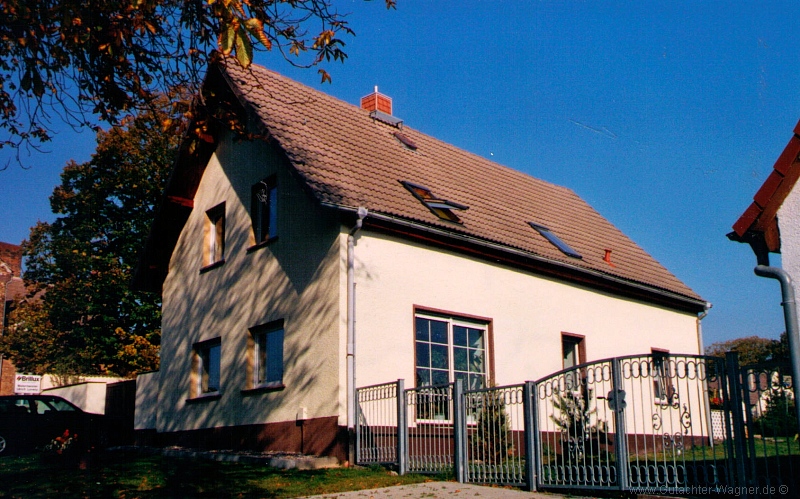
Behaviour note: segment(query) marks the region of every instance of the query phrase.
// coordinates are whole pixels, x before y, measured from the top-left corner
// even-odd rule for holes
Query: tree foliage
[[[120,118],[151,106],[158,96],[180,88],[192,95],[196,94],[204,68],[219,55],[232,55],[244,68],[249,66],[256,50],[277,51],[294,66],[311,67],[325,61],[346,59],[343,37],[354,34],[344,15],[336,12],[330,0],[111,0],[100,2],[88,2],[81,0],[0,0],[0,127],[6,135],[0,137],[0,146],[36,145],[49,139],[53,116],[60,118],[75,126],[92,124],[91,114],[113,125]],[[323,81],[330,80],[329,73],[319,68]],[[395,0],[385,0],[387,8],[395,6]]]
[[[708,346],[705,350],[706,355],[724,357],[726,352],[737,351],[740,365],[748,365],[755,364],[771,360],[783,360],[788,359],[788,339],[785,332],[780,335],[780,340],[769,339],[756,336],[743,337],[721,342],[716,342]]]
[[[40,300],[28,299],[19,304],[11,317],[8,331],[0,344],[0,351],[11,357],[21,372],[55,371],[63,373],[128,375],[157,368],[160,337],[160,298],[158,294],[134,291],[129,286],[138,255],[166,182],[180,135],[175,129],[165,134],[160,124],[170,121],[164,112],[151,112],[128,120],[123,125],[97,134],[98,146],[90,161],[80,164],[73,162],[67,164],[50,199],[52,211],[59,216],[51,223],[40,222],[31,229],[29,239],[23,242],[23,253],[26,258],[25,280]]]

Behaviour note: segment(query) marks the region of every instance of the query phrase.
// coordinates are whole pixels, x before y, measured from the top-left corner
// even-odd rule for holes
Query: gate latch
[[[610,409],[616,411],[625,409],[627,404],[625,400],[626,392],[621,389],[609,391],[606,398]]]

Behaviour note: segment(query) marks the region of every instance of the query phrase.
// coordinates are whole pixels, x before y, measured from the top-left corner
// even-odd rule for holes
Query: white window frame
[[[456,378],[456,372],[464,372],[470,375],[469,371],[457,371],[455,368],[455,351],[458,346],[454,345],[454,327],[458,326],[482,330],[483,368],[483,384],[482,388],[488,387],[491,377],[489,355],[489,322],[481,321],[475,319],[465,318],[455,315],[439,315],[418,311],[414,315],[415,376],[415,385],[419,387],[433,385],[419,385],[416,373],[418,368],[425,368],[425,366],[419,366],[416,351],[417,345],[419,341],[416,336],[416,320],[419,319],[443,322],[447,324],[448,376],[448,383],[454,382]],[[470,389],[468,382],[464,385],[464,389]],[[429,356],[429,362],[427,369],[432,370]],[[428,340],[426,343],[431,344]]]

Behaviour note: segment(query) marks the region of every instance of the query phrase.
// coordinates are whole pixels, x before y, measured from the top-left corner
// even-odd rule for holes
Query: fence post
[[[541,442],[539,437],[536,393],[536,387],[535,382],[527,381],[523,388],[524,438],[525,436],[525,456],[526,488],[530,491],[536,491],[538,478],[538,465],[540,446]]]
[[[734,456],[736,465],[737,485],[741,487],[745,487],[747,483],[745,472],[747,456],[745,452],[744,441],[745,437],[743,413],[742,389],[740,375],[740,370],[737,352],[726,352],[725,361],[728,381],[730,404],[730,411],[733,421],[733,438]]]
[[[407,471],[407,447],[408,427],[406,417],[406,405],[405,396],[404,379],[398,379],[396,388],[397,408],[397,449],[398,475],[404,475]]]
[[[466,482],[466,470],[465,466],[466,460],[466,451],[464,443],[464,436],[466,433],[465,418],[463,404],[463,387],[462,380],[456,380],[454,384],[453,393],[453,413],[454,463],[456,480],[461,483]]]
[[[625,419],[625,412],[624,393],[621,368],[619,358],[611,358],[612,376],[612,390],[614,394],[615,405],[614,410],[616,442],[615,443],[615,454],[617,469],[618,484],[621,490],[627,490],[630,488],[629,477],[629,465],[627,443],[627,437]]]

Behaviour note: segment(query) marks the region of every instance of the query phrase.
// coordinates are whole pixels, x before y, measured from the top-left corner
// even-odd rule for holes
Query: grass
[[[284,498],[349,491],[434,481],[431,476],[415,475],[396,476],[379,467],[355,469],[339,468],[307,471],[283,470],[253,464],[218,462],[159,456],[142,456],[130,453],[115,452],[104,455],[100,462],[81,471],[77,466],[44,462],[39,455],[0,458],[0,498],[77,498],[92,497],[133,499],[197,497],[232,498]]]

